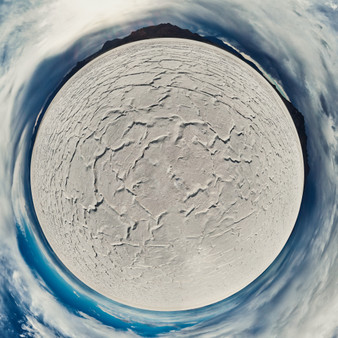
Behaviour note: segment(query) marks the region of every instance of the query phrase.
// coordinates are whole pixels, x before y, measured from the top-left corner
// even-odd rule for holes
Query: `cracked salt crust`
[[[135,307],[154,310],[181,310],[201,307],[221,300],[237,292],[254,280],[271,264],[285,244],[294,226],[301,202],[304,178],[302,153],[296,130],[285,106],[268,82],[242,61],[222,50],[199,42],[177,39],[155,39],[137,42],[117,48],[94,60],[71,78],[58,93],[45,114],[38,131],[31,160],[31,182],[34,205],[43,233],[57,256],[76,277],[98,292],[116,301]]]

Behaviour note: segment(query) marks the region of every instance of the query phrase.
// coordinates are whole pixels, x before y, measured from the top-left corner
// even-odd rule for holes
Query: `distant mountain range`
[[[57,90],[58,91],[78,70],[97,57],[108,51],[125,44],[141,40],[156,38],[180,38],[198,41],[213,45],[222,49],[225,50],[248,64],[264,77],[266,77],[254,63],[244,57],[232,47],[226,44],[221,40],[215,37],[203,37],[186,29],[183,29],[169,23],[163,23],[158,25],[145,27],[132,32],[132,33],[124,38],[120,39],[119,38],[105,42],[100,50],[77,63],[75,67],[65,76]],[[307,136],[305,130],[304,116],[293,106],[293,104],[284,97],[271,82],[267,80],[276,91],[286,106],[292,118],[297,130],[299,137],[303,153],[304,163],[305,179],[310,171],[309,170],[307,147]]]

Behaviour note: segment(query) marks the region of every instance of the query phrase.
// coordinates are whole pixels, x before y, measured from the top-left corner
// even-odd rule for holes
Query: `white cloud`
[[[11,126],[12,112],[17,108],[20,89],[25,88],[39,62],[47,57],[64,50],[84,34],[113,26],[112,35],[123,32],[123,28],[133,23],[137,26],[151,11],[157,15],[144,22],[176,20],[184,24],[206,30],[197,24],[203,20],[210,23],[215,23],[237,36],[249,34],[258,47],[279,62],[290,76],[297,81],[300,88],[306,87],[305,96],[297,98],[305,115],[310,136],[313,170],[319,168],[321,172],[316,176],[317,204],[313,214],[309,214],[308,227],[317,227],[306,248],[296,247],[290,263],[291,268],[278,280],[274,274],[272,287],[261,290],[259,295],[227,319],[199,331],[211,337],[218,333],[231,335],[261,325],[261,336],[276,336],[330,337],[337,334],[338,297],[336,260],[337,256],[337,212],[332,205],[337,199],[336,184],[337,174],[333,156],[337,153],[337,119],[336,103],[338,83],[338,42],[334,23],[316,9],[317,4],[325,5],[330,12],[337,12],[337,1],[310,1],[306,0],[266,1],[255,0],[251,1],[163,1],[137,0],[57,1],[19,1],[2,3],[0,19],[0,58],[1,62],[0,75],[0,182],[0,255],[10,260],[14,273],[7,282],[17,299],[28,309],[26,327],[27,332],[45,337],[52,336],[54,327],[65,336],[76,337],[83,336],[98,337],[103,336],[118,337],[122,334],[90,317],[73,314],[54,297],[44,289],[23,260],[17,246],[10,195],[11,189],[9,161],[11,157]],[[324,93],[328,102],[329,116],[324,118],[321,112],[320,93]],[[18,200],[17,207],[23,210],[25,206],[24,200]],[[91,49],[100,43],[102,36],[92,42]],[[305,232],[297,238],[305,241],[309,235]],[[5,312],[5,304],[0,302],[0,314]],[[21,189],[14,191],[18,197],[22,194]],[[327,145],[328,155],[324,152]]]
[[[335,11],[336,10],[338,9],[338,4],[336,2],[332,1],[328,2],[327,2],[324,4],[330,8]]]

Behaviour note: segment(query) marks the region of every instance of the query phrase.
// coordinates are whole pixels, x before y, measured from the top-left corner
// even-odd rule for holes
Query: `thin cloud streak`
[[[90,37],[78,46],[77,53],[63,61],[64,70],[71,69],[76,62],[99,48],[104,41],[122,35],[146,22],[157,23],[169,21],[208,35],[215,34],[250,56],[285,89],[292,101],[304,114],[308,131],[311,172],[307,189],[309,210],[305,209],[284,254],[279,259],[279,265],[267,274],[264,281],[247,297],[241,298],[238,306],[229,305],[230,311],[224,310],[229,303],[208,309],[213,318],[194,326],[163,336],[181,336],[202,335],[208,337],[241,335],[267,337],[275,336],[330,337],[338,334],[336,319],[338,315],[338,281],[337,144],[338,68],[337,11],[335,1],[270,1],[269,6],[258,0],[248,2],[238,1],[114,1],[103,0],[97,1],[20,1],[13,3],[5,2],[0,5],[0,30],[2,34],[0,41],[0,94],[2,123],[0,127],[0,254],[4,264],[0,282],[22,310],[20,330],[28,336],[52,336],[58,334],[65,336],[121,337],[122,333],[87,315],[71,311],[46,289],[43,283],[27,266],[18,247],[14,218],[19,214],[26,219],[26,203],[21,184],[23,167],[16,159],[25,149],[32,121],[22,110],[25,104],[25,91],[40,63],[65,51],[86,34]],[[3,292],[0,296],[0,330],[9,325],[9,300]],[[32,98],[32,107],[38,106],[38,98]],[[16,163],[17,172],[13,175],[11,163]],[[125,336],[137,336],[126,331]]]

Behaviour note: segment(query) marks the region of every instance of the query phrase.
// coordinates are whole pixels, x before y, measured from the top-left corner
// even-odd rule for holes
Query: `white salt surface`
[[[294,226],[301,202],[304,178],[302,153],[296,130],[285,106],[268,82],[246,64],[221,49],[198,42],[176,39],[155,39],[129,44],[104,54],[83,68],[64,85],[49,107],[39,128],[32,155],[31,182],[34,205],[43,231],[53,250],[66,267],[80,280],[98,292],[116,301],[135,307],[156,310],[181,310],[199,307],[219,301],[237,292],[254,280],[271,264],[285,244]]]

